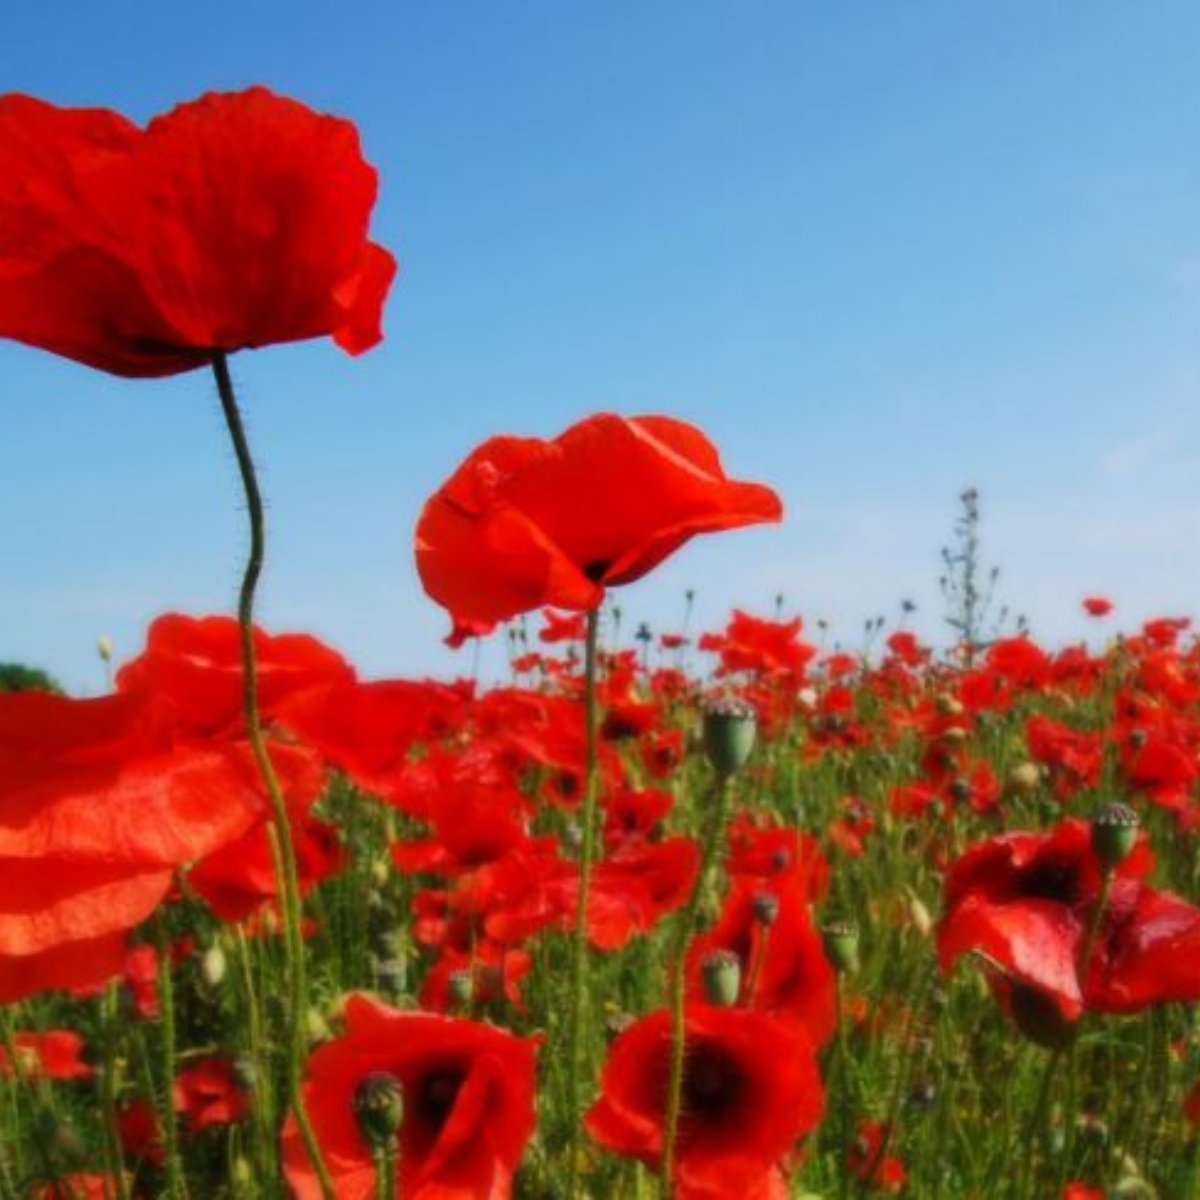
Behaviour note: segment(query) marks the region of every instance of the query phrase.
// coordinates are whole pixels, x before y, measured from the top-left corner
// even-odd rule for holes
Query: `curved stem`
[[[217,352],[212,363],[225,422],[230,435],[246,499],[251,542],[239,596],[238,614],[243,670],[243,702],[248,740],[267,791],[272,813],[269,832],[279,846],[279,885],[287,963],[288,994],[287,1071],[289,1097],[307,1153],[315,1169],[325,1200],[334,1200],[334,1188],[309,1119],[301,1090],[302,1064],[305,1047],[304,1019],[307,996],[303,939],[301,931],[301,904],[295,850],[286,803],[263,737],[258,705],[256,656],[253,632],[253,616],[255,592],[265,556],[265,526],[262,496],[224,353]]]
[[[687,945],[691,938],[708,876],[716,857],[725,822],[731,777],[725,774],[718,778],[702,845],[701,859],[696,880],[678,925],[670,986],[671,1039],[669,1071],[661,1169],[661,1193],[668,1200],[672,1193],[672,1181],[681,1107],[686,1047],[685,1004],[686,982],[685,959]]]
[[[587,613],[584,676],[585,780],[582,820],[578,895],[570,974],[570,1011],[568,1033],[568,1197],[575,1197],[578,1185],[578,1141],[582,1110],[582,1076],[586,1068],[583,1062],[587,1008],[587,975],[588,959],[587,914],[591,878],[595,854],[595,831],[599,784],[597,764],[598,722],[597,671],[598,612],[594,609]]]

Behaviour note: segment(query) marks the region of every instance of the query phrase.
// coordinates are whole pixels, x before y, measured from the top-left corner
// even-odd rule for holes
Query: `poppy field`
[[[830,645],[783,605],[694,629],[689,594],[670,630],[630,622],[640,581],[692,539],[787,519],[771,485],[731,475],[705,432],[672,416],[595,413],[556,433],[492,436],[471,451],[414,516],[416,566],[428,598],[446,611],[449,643],[505,638],[509,671],[502,681],[365,678],[334,645],[255,622],[256,591],[268,550],[261,490],[236,390],[237,352],[325,336],[354,356],[377,345],[396,261],[368,235],[377,182],[352,125],[260,88],[202,96],[139,128],[118,113],[0,96],[0,335],[127,379],[210,372],[239,473],[250,541],[236,614],[160,614],[100,697],[74,698],[16,671],[0,712],[0,1198],[298,1197],[302,1200],[828,1199],[873,1195],[1074,1200],[1200,1196],[1200,641],[1187,618],[1168,614],[1129,630],[1104,596],[1080,598],[1091,638],[1051,647],[1026,630],[983,629],[970,492],[966,551],[947,557],[952,645],[931,647],[900,621],[859,650]]]

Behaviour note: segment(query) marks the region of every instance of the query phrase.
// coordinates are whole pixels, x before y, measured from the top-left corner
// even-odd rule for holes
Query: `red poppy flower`
[[[692,994],[701,994],[701,963],[711,953],[720,949],[735,954],[741,966],[741,1002],[748,1007],[787,1016],[803,1024],[814,1044],[823,1044],[832,1034],[836,1025],[836,999],[833,973],[809,914],[803,876],[792,872],[768,884],[748,877],[735,878],[716,924],[693,940],[686,959]],[[773,908],[769,921],[761,918],[764,902]]]
[[[777,1188],[778,1164],[799,1138],[819,1123],[823,1108],[823,1091],[811,1043],[801,1026],[746,1009],[712,1008],[690,1002],[685,1013],[686,1050],[675,1162],[674,1196],[679,1200],[715,1200],[728,1196],[752,1197],[787,1194]],[[608,1149],[656,1168],[662,1159],[671,1037],[670,1016],[664,1009],[633,1023],[611,1044],[602,1075],[602,1094],[584,1119],[591,1137]]]
[[[216,353],[329,335],[352,354],[379,342],[381,307],[396,267],[391,255],[366,239],[376,188],[376,173],[362,158],[354,125],[256,87],[237,93],[211,93],[152,120],[144,130],[109,109],[63,109],[24,95],[0,98],[0,334],[121,376],[164,376],[207,365]]]
[[[250,1095],[237,1082],[234,1065],[227,1059],[215,1057],[205,1057],[194,1062],[176,1075],[173,1087],[173,1104],[176,1112],[185,1114],[189,1131],[195,1134],[210,1125],[231,1123],[243,1119],[250,1110]]]
[[[1073,1021],[1084,1011],[1129,1013],[1159,1002],[1200,1000],[1200,910],[1173,895],[1156,891],[1142,883],[1154,862],[1143,841],[1118,867],[1084,977],[1080,978],[1079,959],[1100,890],[1100,875],[1086,823],[1071,819],[1045,835],[1014,833],[992,838],[970,849],[951,867],[946,880],[946,912],[938,932],[939,955],[946,970],[962,954],[977,950],[995,967],[994,986],[1019,1019],[1021,1010],[1042,1014],[1050,1024]]]
[[[121,667],[115,680],[119,693],[166,702],[187,732],[198,737],[240,736],[244,724],[243,665],[238,621],[224,615],[197,617],[169,612],[155,619],[148,631],[145,651]],[[265,723],[274,719],[278,706],[311,690],[353,686],[356,674],[343,657],[308,634],[269,634],[257,626],[253,632],[257,663],[256,680],[259,706]]]
[[[17,1032],[12,1039],[18,1054],[17,1071],[11,1065],[7,1048],[0,1046],[0,1077],[18,1074],[24,1077],[37,1076],[62,1080],[89,1078],[94,1075],[94,1068],[80,1057],[85,1044],[81,1035],[72,1030],[50,1030],[43,1032]]]
[[[797,687],[801,685],[808,665],[818,652],[815,647],[799,639],[803,621],[799,618],[785,622],[762,619],[735,609],[724,634],[702,634],[699,644],[701,649],[719,654],[721,662],[717,674],[721,676],[739,672],[749,672],[772,678],[780,678]]]
[[[346,1004],[347,1033],[322,1045],[309,1057],[302,1091],[339,1200],[370,1200],[376,1193],[372,1151],[356,1123],[353,1102],[366,1076],[384,1073],[398,1081],[403,1099],[403,1118],[398,1135],[398,1192],[408,1200],[508,1200],[512,1176],[535,1125],[535,1039],[521,1039],[490,1025],[419,1012],[393,1010],[357,994]],[[284,1170],[298,1200],[315,1200],[321,1193],[293,1116],[283,1132]]]
[[[1114,606],[1112,601],[1106,597],[1100,596],[1090,596],[1083,599],[1082,606],[1088,615],[1095,618],[1101,618],[1110,614],[1113,610]]]
[[[451,612],[458,635],[490,628],[497,622],[544,605],[577,611],[597,608],[607,587],[635,581],[697,534],[780,519],[782,509],[775,493],[762,485],[728,480],[714,448],[697,428],[664,416],[625,417],[601,413],[583,420],[552,440],[495,436],[475,450],[426,504],[416,530],[416,560],[426,592]]]
[[[895,1156],[881,1153],[888,1128],[884,1123],[872,1120],[864,1120],[859,1123],[855,1140],[848,1153],[847,1166],[855,1177],[881,1190],[899,1191],[907,1180],[907,1173],[901,1161]]]

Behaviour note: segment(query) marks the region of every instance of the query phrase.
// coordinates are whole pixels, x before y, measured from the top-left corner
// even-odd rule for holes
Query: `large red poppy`
[[[951,867],[946,880],[946,912],[938,931],[939,956],[946,969],[963,954],[976,951],[998,970],[993,980],[1001,997],[1016,1011],[1015,999],[1066,1022],[1076,1020],[1083,1011],[1133,1012],[1155,1002],[1200,1000],[1200,909],[1173,895],[1159,892],[1143,883],[1154,860],[1143,842],[1117,869],[1083,979],[1080,959],[1101,890],[1101,874],[1084,821],[1068,820],[1047,834],[1013,833],[989,839],[970,849]]]
[[[309,1057],[303,1090],[309,1113],[340,1200],[368,1200],[376,1194],[372,1151],[355,1121],[354,1101],[365,1078],[385,1072],[398,1082],[404,1103],[397,1158],[399,1194],[409,1200],[507,1200],[511,1193],[511,1179],[535,1124],[535,1039],[521,1039],[491,1025],[425,1013],[390,1009],[359,994],[346,1004],[347,1033],[321,1046]],[[290,1118],[282,1136],[285,1174],[299,1200],[320,1196],[320,1190],[294,1118]]]
[[[486,631],[499,621],[542,606],[588,611],[599,605],[606,587],[635,581],[696,534],[780,519],[782,509],[777,495],[764,485],[728,480],[713,446],[697,428],[663,415],[628,418],[602,413],[583,420],[552,440],[506,436],[494,437],[475,450],[425,505],[416,530],[416,561],[427,593],[451,612],[458,633]]]
[[[786,1195],[778,1180],[778,1164],[800,1137],[817,1125],[823,1110],[823,1091],[811,1043],[802,1026],[747,1009],[717,1008],[691,1003],[685,1011],[686,1048],[672,1194],[679,1200],[716,1200],[733,1195],[750,1198]],[[602,1074],[602,1095],[584,1118],[590,1136],[609,1149],[657,1168],[662,1159],[671,1037],[670,1015],[663,1009],[632,1024],[612,1043]]]
[[[376,173],[362,158],[355,126],[255,86],[239,93],[209,93],[152,120],[144,130],[116,112],[102,109],[64,109],[21,94],[0,99],[0,334],[121,376],[164,376],[209,364],[215,353],[328,335],[353,354],[379,341],[382,305],[396,266],[390,254],[366,238],[376,191]]]

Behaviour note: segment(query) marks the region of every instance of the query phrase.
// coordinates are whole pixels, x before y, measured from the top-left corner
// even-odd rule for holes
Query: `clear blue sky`
[[[1180,0],[973,3],[809,0],[405,0],[344,5],[213,0],[203,6],[111,0],[103,5],[26,4],[6,19],[3,86],[65,104],[109,105],[141,120],[205,90],[261,83],[356,121],[382,184],[373,232],[403,263],[386,315],[386,342],[356,361],[326,342],[242,354],[233,361],[271,506],[271,543],[261,613],[271,628],[307,628],[329,639],[370,675],[469,670],[471,653],[442,650],[445,615],[423,596],[412,564],[411,531],[422,501],[476,442],[497,431],[551,435],[592,410],[663,411],[695,421],[720,445],[729,473],[773,483],[786,501],[785,525],[699,540],[619,598],[629,620],[677,626],[689,586],[708,626],[739,604],[769,614],[776,592],[811,623],[823,617],[853,643],[866,617],[918,600],[917,627],[941,637],[938,562],[964,484],[982,489],[985,558],[1002,566],[1001,595],[1049,641],[1081,634],[1080,596],[1109,593],[1124,624],[1151,615],[1200,612],[1200,6]],[[80,691],[100,686],[95,638],[111,635],[120,657],[135,652],[153,613],[231,608],[246,535],[211,379],[199,372],[164,381],[122,381],[11,343],[0,343],[0,657],[44,665]]]

